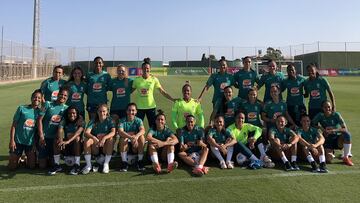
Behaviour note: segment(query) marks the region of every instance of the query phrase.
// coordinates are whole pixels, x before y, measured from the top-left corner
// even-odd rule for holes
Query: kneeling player
[[[299,141],[308,161],[311,165],[313,173],[314,172],[318,172],[327,173],[328,171],[326,167],[325,159],[325,155],[323,145],[325,140],[320,130],[316,128],[310,126],[311,123],[308,115],[303,115],[301,118],[301,128],[297,130],[297,132],[300,137],[299,136]],[[314,159],[313,156],[319,157],[320,167],[318,168]]]
[[[108,113],[108,109],[106,104],[102,104],[97,108],[97,113],[94,119],[89,122],[86,128],[85,133],[84,150],[86,165],[81,172],[84,174],[88,174],[92,168],[93,169],[94,172],[97,172],[99,167],[97,163],[92,167],[91,160],[91,154],[96,155],[94,156],[99,156],[100,152],[99,152],[102,148],[102,151],[105,155],[105,160],[103,164],[103,173],[109,173],[109,163],[111,159],[113,150],[113,138],[115,134],[115,128],[114,123]]]
[[[281,158],[285,166],[285,170],[287,171],[296,170],[300,170],[296,162],[297,160],[297,143],[299,139],[299,136],[293,131],[289,128],[285,127],[287,123],[286,117],[282,116],[278,116],[276,120],[276,127],[269,130],[269,140],[271,144],[271,148],[275,151],[275,155],[277,159]],[[286,154],[291,154],[291,163],[287,160]]]
[[[81,152],[80,147],[80,137],[84,129],[85,125],[83,119],[80,115],[79,112],[75,106],[70,106],[65,112],[63,120],[60,122],[56,139],[54,146],[54,161],[55,165],[49,172],[50,175],[54,175],[58,172],[62,171],[59,161],[60,161],[60,153],[65,150],[65,155],[68,156],[70,155],[75,156],[75,164],[73,168],[70,172],[70,174],[75,175],[79,174],[80,168],[80,156]]]
[[[143,122],[140,118],[136,117],[137,111],[137,107],[135,103],[129,103],[126,112],[127,116],[119,121],[118,131],[121,138],[120,141],[120,151],[122,162],[121,171],[126,172],[128,169],[127,154],[129,149],[129,145],[130,145],[132,152],[138,154],[138,159],[137,166],[139,171],[144,171],[145,169],[143,161],[144,153],[144,148],[145,140],[144,133],[145,135],[145,130]]]
[[[210,145],[210,148],[212,152],[216,157],[219,160],[221,169],[234,169],[233,162],[231,161],[234,149],[233,145],[236,143],[232,141],[235,140],[232,136],[229,131],[226,131],[225,125],[224,118],[223,116],[217,115],[214,120],[214,125],[215,127],[210,129],[207,135],[207,140]],[[225,161],[222,155],[226,156],[226,163]]]
[[[186,125],[181,129],[179,137],[180,143],[180,151],[178,155],[180,159],[181,159],[188,165],[194,167],[192,173],[197,176],[201,176],[208,173],[208,167],[205,167],[204,165],[207,159],[208,151],[209,151],[204,141],[204,130],[200,127],[196,125],[196,118],[192,115],[187,115],[186,118]],[[195,160],[191,158],[191,154],[195,152],[200,154],[199,161]]]
[[[167,172],[169,173],[177,167],[177,162],[173,160],[175,156],[174,154],[175,148],[174,146],[178,143],[178,139],[170,129],[166,125],[166,119],[165,115],[162,110],[158,110],[158,115],[157,113],[155,122],[156,126],[150,129],[145,140],[149,141],[149,151],[151,160],[153,164],[153,167],[156,173],[161,173],[161,167],[159,163],[158,152],[159,150],[162,159],[166,159],[163,157],[167,156],[167,163],[168,161]]]

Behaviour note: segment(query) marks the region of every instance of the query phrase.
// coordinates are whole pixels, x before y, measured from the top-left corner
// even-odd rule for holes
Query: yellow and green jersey
[[[150,75],[147,79],[145,79],[141,76],[135,78],[133,83],[132,88],[135,89],[135,99],[138,109],[149,109],[156,108],[156,103],[154,97],[154,89],[157,89],[161,87],[161,85],[158,79],[154,76]]]
[[[186,102],[186,101],[182,99],[175,102],[172,108],[171,118],[172,120],[172,124],[175,130],[176,129],[181,128],[185,126],[186,124],[186,116],[191,115],[195,116],[196,120],[200,127],[204,127],[205,124],[204,119],[204,114],[202,109],[201,104],[192,98],[191,98],[189,102]]]
[[[257,140],[262,134],[262,130],[261,128],[254,125],[248,123],[244,123],[241,129],[238,129],[234,123],[227,128],[227,131],[238,141],[236,142],[240,142],[246,145],[248,141],[249,133],[254,133],[253,137]]]

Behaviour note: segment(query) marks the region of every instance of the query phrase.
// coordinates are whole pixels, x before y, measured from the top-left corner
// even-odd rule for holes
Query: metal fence
[[[86,61],[90,66],[95,56],[102,56],[105,61],[141,61],[144,57],[149,57],[154,61],[162,61],[165,65],[172,61],[196,61],[201,60],[203,55],[207,57],[212,55],[219,60],[221,56],[225,56],[229,60],[233,60],[240,59],[245,56],[265,56],[268,47],[272,47],[281,51],[283,56],[287,59],[293,59],[294,56],[321,51],[340,51],[347,52],[360,51],[360,42],[314,42],[316,43],[284,46],[256,46],[252,47],[230,46],[119,46],[97,47],[71,47],[65,46],[42,48],[39,51],[38,65],[39,69],[38,73],[38,77],[50,75],[52,67],[57,64],[70,65],[71,67],[71,62],[78,61]],[[32,47],[10,41],[4,41],[1,51],[0,76],[0,80],[14,80],[26,78],[30,78],[32,73],[31,62]],[[113,66],[118,65],[114,62]]]

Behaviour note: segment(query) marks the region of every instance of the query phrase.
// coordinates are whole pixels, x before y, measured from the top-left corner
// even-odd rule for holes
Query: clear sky
[[[326,42],[360,42],[360,11],[360,1],[354,0],[340,1],[336,0],[221,0],[85,0],[41,0],[41,31],[40,36],[41,46],[49,47],[70,46],[82,47],[93,46],[122,46],[126,45],[147,46],[235,46],[239,47],[270,46],[278,47],[319,41]],[[0,26],[4,26],[4,38],[31,45],[32,40],[33,0],[0,0]]]

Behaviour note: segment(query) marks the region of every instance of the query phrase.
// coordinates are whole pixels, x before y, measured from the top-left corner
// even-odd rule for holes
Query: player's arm
[[[168,94],[162,86],[160,86],[159,89],[160,93],[166,98],[171,101],[174,102],[177,100],[175,99]]]
[[[200,94],[197,100],[200,102],[201,102],[202,97],[205,91],[209,91],[208,90],[210,86],[206,85],[205,85]]]
[[[86,128],[85,133],[84,134],[86,138],[91,139],[96,143],[100,142],[99,141],[99,140],[96,136],[91,133],[92,129],[93,128],[88,128],[90,127]]]
[[[120,127],[119,126],[118,130],[120,137],[124,138],[133,139],[133,135],[130,134],[124,131],[124,128]]]
[[[177,137],[173,134],[171,134],[170,137],[168,137],[164,143],[165,146],[170,146],[168,145],[172,146],[176,145],[179,141],[178,141]]]
[[[172,108],[171,113],[171,122],[174,128],[174,129],[178,129],[179,127],[177,123],[178,106],[178,104],[177,106],[178,102],[175,102],[175,103]]]
[[[321,131],[319,130],[318,129],[317,136],[318,139],[316,143],[311,146],[314,148],[316,148],[324,144],[325,143],[325,139],[324,136],[323,136]]]
[[[14,151],[16,149],[15,136],[15,132],[17,123],[18,122],[14,121],[13,122],[10,129],[10,136],[9,149],[10,151]]]
[[[215,141],[215,139],[211,136],[213,135],[208,135],[207,137],[207,141],[210,145],[210,146],[218,148],[222,147]]]
[[[276,141],[276,138],[274,133],[271,129],[269,132],[268,138],[269,136],[269,140],[271,144],[278,148],[281,148],[282,147],[281,144]]]
[[[38,133],[39,139],[39,143],[41,146],[45,146],[45,140],[43,132],[43,117],[44,117],[43,115],[39,115],[38,120],[37,118]]]
[[[140,136],[144,136],[145,134],[145,127],[144,126],[140,126],[139,128],[139,132],[135,134],[135,139],[137,140]]]
[[[70,143],[77,138],[80,137],[81,133],[84,131],[84,127],[81,126],[79,127],[78,128],[74,134],[70,135],[69,139],[65,142]]]

